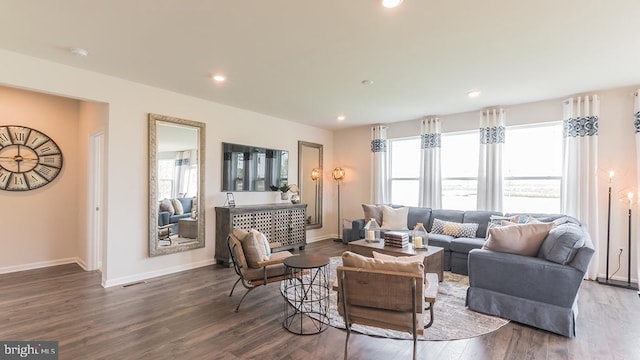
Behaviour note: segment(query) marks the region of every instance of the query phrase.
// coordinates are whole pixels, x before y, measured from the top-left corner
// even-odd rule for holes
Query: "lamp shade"
[[[344,178],[345,174],[345,170],[339,167],[335,167],[332,173],[334,179],[337,180],[341,180]]]
[[[318,168],[313,168],[311,171],[310,176],[313,181],[315,181],[320,178],[321,174],[321,170]]]

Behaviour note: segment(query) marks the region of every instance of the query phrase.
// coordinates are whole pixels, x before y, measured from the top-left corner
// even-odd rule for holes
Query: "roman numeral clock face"
[[[54,141],[42,132],[27,127],[10,125],[8,126],[0,126],[0,190],[15,191],[26,191],[39,188],[53,181],[62,169],[63,157],[60,149]]]

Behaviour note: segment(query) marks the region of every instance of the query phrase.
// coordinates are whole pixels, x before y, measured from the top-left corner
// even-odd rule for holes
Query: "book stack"
[[[390,231],[391,232],[386,232],[384,236],[385,246],[400,247],[406,247],[409,243],[409,237],[407,233]]]

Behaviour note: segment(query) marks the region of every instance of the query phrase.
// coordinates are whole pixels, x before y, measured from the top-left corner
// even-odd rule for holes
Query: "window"
[[[560,213],[560,197],[562,174],[562,122],[557,122],[540,124],[508,127],[506,130],[503,157],[504,194],[503,211],[508,212]]]
[[[415,138],[393,139],[389,139],[390,151],[390,161],[391,203],[409,206],[418,206],[419,190],[420,156],[420,137]]]
[[[442,133],[441,150],[442,196],[442,208],[446,209],[469,210],[475,210],[477,207],[477,183],[479,148],[479,135],[477,130],[472,132]]]
[[[172,154],[167,155],[166,153],[158,153],[158,199],[161,200],[167,198],[169,199],[174,197],[174,178],[175,160],[174,156],[171,156]]]

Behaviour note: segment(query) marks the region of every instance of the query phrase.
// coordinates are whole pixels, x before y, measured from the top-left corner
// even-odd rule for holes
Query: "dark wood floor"
[[[233,310],[243,291],[238,292],[231,298],[227,295],[236,277],[231,268],[210,266],[150,280],[142,284],[127,287],[101,288],[99,273],[82,271],[76,264],[0,275],[0,340],[59,340],[60,359],[335,359],[342,357],[345,332],[331,327],[319,335],[302,336],[292,335],[281,326],[283,303],[276,284],[258,288],[246,298],[238,314]],[[569,339],[512,322],[499,330],[481,337],[457,341],[419,342],[418,357],[423,359],[640,359],[640,301],[636,292],[587,281],[582,287],[579,301],[578,338]],[[350,359],[411,359],[412,341],[383,339],[354,334],[350,341]],[[346,245],[328,240],[308,245],[305,251],[335,256],[346,250]]]

